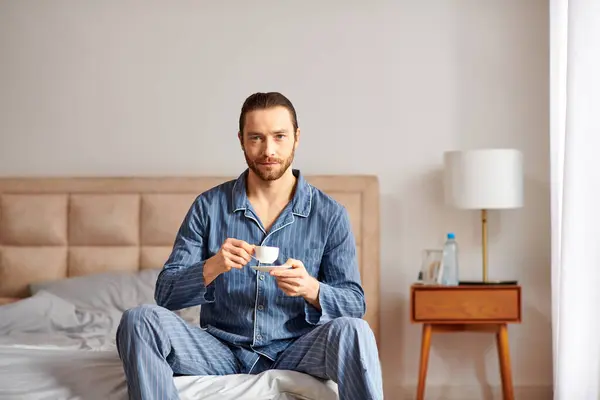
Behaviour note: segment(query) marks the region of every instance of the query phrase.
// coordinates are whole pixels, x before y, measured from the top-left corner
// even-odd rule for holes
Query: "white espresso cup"
[[[278,258],[279,254],[279,247],[263,246],[255,246],[253,258],[257,260],[262,263],[268,264],[272,264]]]

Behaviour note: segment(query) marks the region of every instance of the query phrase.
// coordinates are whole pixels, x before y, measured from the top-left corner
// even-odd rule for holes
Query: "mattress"
[[[127,399],[127,390],[122,368],[116,352],[112,350],[93,351],[53,348],[38,346],[0,346],[0,399],[40,400],[45,399],[106,399],[123,400]],[[180,376],[173,378],[182,400],[201,399],[212,400],[223,399],[265,399],[282,400],[305,399],[336,399],[333,389],[307,375],[292,371],[279,371],[271,370],[255,376],[251,375],[207,376],[203,377],[189,376]]]
[[[114,339],[114,325],[115,315],[99,311],[81,310],[66,300],[41,290],[33,297],[8,305],[0,306],[0,399],[38,400],[85,399],[127,399],[127,387],[121,362],[118,356]],[[223,376],[178,376],[173,378],[181,399],[227,400],[231,399],[312,400],[333,400],[338,398],[336,384],[325,382],[305,374],[293,371],[270,370],[257,375],[242,374]]]

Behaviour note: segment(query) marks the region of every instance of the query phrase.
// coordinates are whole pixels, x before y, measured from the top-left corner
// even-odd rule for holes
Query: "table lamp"
[[[483,281],[461,281],[460,284],[515,284],[515,281],[490,281],[488,277],[487,218],[487,211],[494,209],[509,209],[523,207],[523,157],[520,151],[513,149],[478,149],[463,151],[449,151],[444,153],[444,194],[446,204],[462,209],[481,210],[481,226]]]

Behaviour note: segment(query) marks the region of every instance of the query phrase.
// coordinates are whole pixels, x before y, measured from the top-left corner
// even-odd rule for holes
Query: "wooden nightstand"
[[[511,371],[507,323],[521,323],[521,287],[517,285],[467,285],[453,286],[422,285],[416,284],[411,287],[410,307],[411,311],[411,323],[423,323],[419,379],[417,393],[417,400],[423,400],[424,396],[430,346],[432,332],[457,332],[462,331],[495,333],[496,336],[504,400],[510,400],[514,399]]]

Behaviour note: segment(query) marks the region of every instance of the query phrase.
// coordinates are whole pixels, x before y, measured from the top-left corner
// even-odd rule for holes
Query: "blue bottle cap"
[[[455,234],[453,233],[448,233],[447,236],[448,239],[455,239]]]

